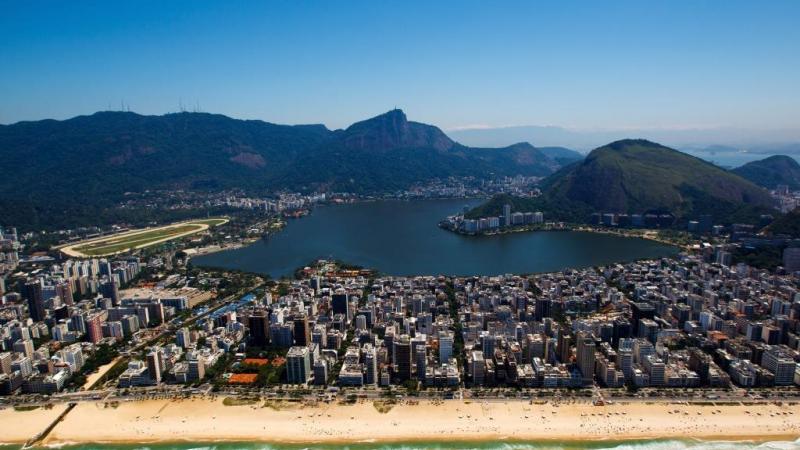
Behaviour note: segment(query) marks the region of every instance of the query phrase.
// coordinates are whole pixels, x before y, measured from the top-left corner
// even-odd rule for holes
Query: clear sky
[[[160,114],[186,108],[282,123],[323,123],[335,129],[394,108],[403,108],[411,119],[435,124],[445,129],[479,126],[556,125],[582,129],[739,127],[751,129],[800,128],[800,1],[562,1],[544,2],[458,1],[280,1],[128,1],[0,1],[0,123],[47,118],[60,119],[126,105],[134,112]]]

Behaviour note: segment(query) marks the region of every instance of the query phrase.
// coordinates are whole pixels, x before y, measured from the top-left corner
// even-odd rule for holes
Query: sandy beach
[[[360,442],[506,440],[532,441],[551,440],[616,440],[662,438],[745,439],[766,440],[780,438],[793,440],[800,436],[800,411],[796,405],[696,405],[657,403],[637,403],[594,406],[589,403],[569,404],[532,404],[522,401],[467,402],[458,400],[393,405],[388,411],[380,412],[371,401],[348,404],[322,403],[316,406],[259,401],[248,405],[226,406],[222,398],[212,399],[162,400],[125,402],[115,405],[99,403],[80,403],[47,437],[44,444],[79,443],[118,443],[236,441],[255,441],[285,443],[351,443]],[[60,408],[19,412],[8,409],[0,412],[0,434],[5,442],[23,442],[42,429],[59,414]]]
[[[24,443],[34,436],[42,431],[51,423],[66,409],[67,405],[58,405],[50,409],[40,408],[32,410],[19,410],[9,407],[0,409],[0,444],[15,444]]]

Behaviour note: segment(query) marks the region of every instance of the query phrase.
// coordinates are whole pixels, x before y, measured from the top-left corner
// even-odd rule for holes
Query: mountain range
[[[581,221],[594,212],[636,213],[668,212],[684,220],[710,213],[719,222],[752,221],[761,214],[773,212],[770,194],[757,184],[770,188],[778,184],[800,186],[800,166],[790,157],[772,157],[729,171],[690,155],[650,141],[626,139],[596,148],[586,156],[561,146],[535,147],[525,141],[499,148],[471,147],[458,143],[435,126],[409,121],[403,111],[396,109],[339,130],[330,130],[322,125],[281,125],[204,113],[181,113],[150,117],[129,112],[102,112],[62,121],[48,120],[0,126],[0,156],[5,170],[0,182],[0,215],[5,223],[27,228],[46,228],[95,224],[101,221],[120,220],[118,204],[127,192],[163,189],[214,191],[235,188],[257,195],[280,189],[382,193],[399,190],[429,180],[454,176],[488,177],[522,175],[544,177],[541,196],[533,203],[555,219]],[[483,213],[497,207],[497,200],[477,210]]]
[[[102,112],[61,121],[47,120],[0,126],[0,158],[3,162],[4,175],[0,180],[0,211],[4,222],[24,227],[50,227],[54,223],[79,225],[92,223],[93,216],[114,206],[126,192],[162,189],[216,190],[238,188],[256,192],[266,192],[277,189],[345,191],[362,193],[383,192],[405,188],[413,184],[450,176],[472,176],[481,177],[515,175],[546,176],[583,156],[564,148],[539,149],[525,142],[500,148],[470,147],[455,142],[435,126],[409,121],[401,110],[396,109],[340,130],[330,130],[322,125],[281,125],[253,120],[239,120],[220,115],[201,113],[183,113],[149,116],[126,112]]]

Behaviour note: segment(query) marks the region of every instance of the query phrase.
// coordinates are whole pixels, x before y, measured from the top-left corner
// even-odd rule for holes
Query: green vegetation
[[[583,162],[569,167],[549,178],[544,185],[544,197],[550,204],[567,206],[576,205],[592,212],[643,213],[650,211],[669,212],[680,218],[690,218],[705,214],[712,214],[716,222],[731,223],[735,215],[744,207],[753,209],[737,219],[749,218],[751,223],[758,220],[758,213],[771,211],[772,201],[767,191],[738,176],[697,158],[645,140],[622,140],[592,151]]]
[[[101,344],[95,348],[94,353],[89,356],[85,361],[81,369],[81,372],[72,376],[67,384],[72,387],[81,387],[86,383],[87,375],[97,371],[100,367],[110,363],[119,355],[117,347],[106,344]],[[111,369],[98,383],[108,378],[112,371]],[[122,371],[126,367],[122,365]]]
[[[343,357],[348,347],[351,346],[354,338],[354,333],[348,330],[345,335],[342,346],[337,351],[338,356],[337,360],[329,372],[328,377],[327,384],[334,384],[343,364]]]
[[[110,237],[106,239],[75,247],[75,250],[90,256],[99,256],[116,253],[121,251],[133,249],[138,246],[179,235],[188,232],[199,231],[203,228],[197,225],[186,225],[177,227],[163,228],[151,231],[126,235],[121,237]]]
[[[761,160],[750,162],[731,171],[747,179],[760,186],[770,189],[774,189],[779,185],[786,185],[792,190],[796,190],[800,189],[800,165],[793,157],[782,155],[775,155]]]
[[[206,369],[205,377],[213,382],[213,390],[217,391],[224,383],[222,376],[225,370],[228,366],[232,358],[231,354],[226,354],[220,357],[219,357],[216,363],[210,367]]]
[[[287,283],[283,282],[280,282],[276,287],[276,292],[277,296],[282,297],[289,294],[289,287]]]
[[[223,399],[223,406],[241,406],[252,405],[260,402],[260,398],[256,397],[252,398],[248,397],[227,397]]]
[[[124,198],[124,192],[142,192],[149,189],[176,188],[210,191],[233,187],[258,188],[263,186],[269,173],[260,167],[258,155],[269,162],[271,168],[285,170],[295,158],[326,140],[331,132],[322,126],[281,126],[258,121],[235,120],[224,116],[200,113],[184,113],[159,116],[144,116],[127,112],[101,112],[64,121],[26,122],[0,127],[0,155],[3,159],[5,176],[0,182],[0,209],[8,222],[23,228],[52,229],[55,219],[60,225],[95,225],[103,219],[114,221],[115,217],[135,217],[141,214],[153,214],[145,209],[130,214],[114,206]],[[59,173],[59,177],[42,177],[41,173]],[[19,190],[21,185],[26,186],[24,197]]]
[[[265,364],[260,365],[254,364],[241,364],[231,370],[234,373],[240,373],[257,374],[255,385],[262,387],[277,385],[286,380],[285,379],[286,366],[283,360],[286,350],[281,348],[273,347],[262,348],[253,346],[247,348],[247,358],[264,358],[269,361]]]
[[[796,238],[800,238],[800,209],[796,209],[784,215],[779,217],[764,230],[771,235],[784,235]]]
[[[216,192],[227,189],[240,189],[257,194],[282,189],[309,191],[319,188],[360,193],[389,192],[432,179],[456,176],[548,175],[560,167],[558,162],[529,144],[518,144],[499,149],[469,148],[453,142],[436,127],[408,121],[402,111],[396,110],[355,124],[346,130],[334,132],[321,125],[286,126],[251,120],[238,120],[220,115],[201,113],[182,113],[159,116],[145,116],[127,112],[103,112],[62,121],[49,120],[19,123],[0,127],[0,152],[5,176],[0,179],[0,213],[5,221],[24,229],[48,230],[71,227],[124,222],[142,224],[148,220],[197,216],[200,211],[161,211],[145,208],[133,210],[118,207],[127,192],[168,189]],[[58,177],[42,177],[42,173],[57,173]]]
[[[509,194],[497,194],[487,201],[477,206],[466,213],[465,217],[469,219],[474,219],[493,216],[502,216],[504,205],[509,204],[513,212],[532,212],[541,211],[545,206],[541,198],[526,198],[513,196]]]
[[[622,140],[594,150],[583,161],[563,168],[546,179],[542,184],[543,194],[536,199],[521,199],[508,196],[497,197],[469,212],[466,217],[473,217],[502,214],[503,204],[510,203],[514,211],[543,211],[547,220],[557,220],[579,223],[586,222],[592,213],[599,212],[639,214],[650,213],[670,213],[679,218],[680,224],[704,214],[711,214],[715,223],[757,223],[761,215],[773,213],[773,202],[768,192],[737,175],[694,157],[646,140]]]
[[[763,246],[756,248],[751,248],[741,247],[736,249],[731,257],[734,264],[740,263],[744,263],[750,266],[762,269],[773,271],[779,266],[783,266],[782,254],[784,246]]]
[[[278,366],[271,364],[261,366],[258,370],[257,385],[262,386],[267,386],[280,384],[282,382],[286,379],[285,373],[286,369],[285,363]]]
[[[282,410],[295,408],[302,405],[295,401],[277,400],[267,399],[262,406],[263,408],[267,408],[271,409],[275,411],[280,411]]]
[[[38,405],[14,405],[14,410],[18,412],[23,412],[32,411],[40,408],[39,407]]]
[[[393,400],[376,400],[372,402],[374,407],[380,414],[385,414],[389,412],[395,406],[396,402]]]
[[[406,390],[410,396],[415,396],[418,394],[419,386],[419,380],[410,379],[405,381],[402,385]]]
[[[116,347],[106,344],[102,344],[97,346],[94,353],[88,358],[86,360],[82,368],[85,373],[91,373],[98,369],[98,368],[111,362],[119,355],[119,353]]]

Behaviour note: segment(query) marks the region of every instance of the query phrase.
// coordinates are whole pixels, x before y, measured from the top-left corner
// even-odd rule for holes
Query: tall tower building
[[[506,203],[503,207],[503,214],[504,226],[506,227],[511,226],[512,222],[511,211],[511,205]]]
[[[576,348],[576,356],[579,368],[583,377],[584,384],[591,384],[594,376],[595,358],[595,352],[596,346],[593,338],[587,333],[581,332],[578,336],[578,340]]]
[[[450,359],[453,355],[454,335],[452,331],[447,330],[447,331],[444,330],[439,332],[438,338],[439,342],[439,363],[441,364],[448,363]]]
[[[642,319],[648,319],[652,320],[655,316],[655,308],[650,303],[640,302],[631,302],[632,318],[632,331],[634,335],[638,337],[639,323]]]
[[[559,361],[563,363],[567,363],[570,361],[572,352],[571,353],[572,339],[568,331],[563,325],[559,328],[557,345],[558,357]]]
[[[162,357],[161,353],[158,348],[155,348],[147,354],[146,361],[148,370],[148,374],[151,380],[157,384],[161,382],[163,367]]]
[[[551,317],[551,303],[549,298],[545,297],[541,297],[536,299],[534,316],[536,321],[541,321],[547,317]]]
[[[301,314],[294,317],[294,334],[295,344],[298,346],[308,346],[311,342],[311,332],[308,318],[306,314]]]
[[[104,282],[101,286],[101,292],[104,297],[112,300],[112,306],[120,306],[120,301],[118,287],[117,282],[112,278]]]
[[[415,355],[416,375],[419,380],[424,381],[425,379],[427,367],[427,350],[424,345],[416,347]]]
[[[89,341],[93,343],[97,343],[103,338],[102,331],[102,316],[99,314],[93,314],[88,317],[85,322],[86,326],[86,332],[88,336]]]
[[[253,345],[261,347],[267,346],[269,342],[269,318],[266,311],[261,310],[255,312],[248,317],[248,324],[250,339]]]
[[[308,347],[295,346],[295,347],[290,348],[286,358],[287,378],[288,383],[293,384],[305,384],[308,380],[311,374],[311,359]]]
[[[395,374],[396,380],[401,382],[411,379],[412,374],[413,358],[409,335],[402,335],[394,341]]]
[[[363,351],[364,355],[365,375],[365,379],[364,377],[365,384],[375,385],[378,381],[378,372],[377,355],[374,347],[370,344],[365,344]]]
[[[37,322],[45,320],[45,312],[42,281],[40,278],[36,280],[25,283],[23,295],[27,300],[29,308],[29,313],[33,321]]]
[[[349,305],[349,297],[347,293],[343,291],[338,291],[332,295],[331,300],[331,304],[332,310],[334,314],[343,314],[345,317],[348,323],[352,320],[352,316],[351,311]]]

